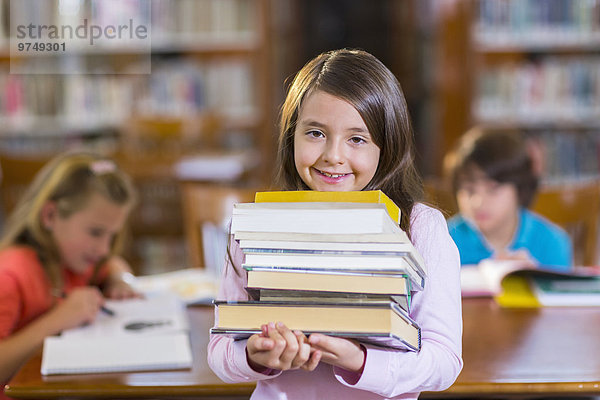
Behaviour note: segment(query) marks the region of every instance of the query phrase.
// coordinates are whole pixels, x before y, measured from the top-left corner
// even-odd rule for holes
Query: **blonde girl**
[[[0,355],[0,382],[5,383],[42,342],[45,337],[75,326],[93,321],[106,296],[113,298],[130,297],[136,295],[122,279],[123,274],[130,272],[129,266],[117,253],[123,234],[123,228],[136,197],[132,184],[113,162],[97,155],[86,153],[67,153],[52,160],[40,171],[6,222],[4,232],[0,240]]]
[[[416,399],[422,390],[444,390],[453,383],[461,369],[461,336],[462,332],[458,252],[450,236],[441,213],[420,203],[422,185],[414,166],[413,136],[408,111],[400,85],[394,76],[378,59],[363,51],[343,49],[322,54],[305,65],[295,77],[282,107],[278,155],[278,183],[286,190],[306,189],[324,191],[340,191],[381,189],[397,203],[402,211],[401,225],[427,263],[428,273],[425,290],[414,293],[411,314],[422,328],[422,349],[418,353],[379,347],[347,339],[318,334],[306,338],[302,332],[292,331],[278,321],[266,321],[261,333],[239,341],[213,334],[208,346],[208,361],[215,373],[227,382],[258,381],[252,399]],[[220,297],[227,300],[246,300],[245,286],[247,277],[241,268],[243,255],[236,243],[231,241],[231,259],[226,266]]]

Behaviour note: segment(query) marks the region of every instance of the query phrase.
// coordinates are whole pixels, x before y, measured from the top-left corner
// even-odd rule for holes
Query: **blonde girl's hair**
[[[65,218],[83,209],[94,194],[99,194],[115,204],[131,208],[137,200],[137,195],[129,177],[120,170],[114,162],[94,153],[82,152],[68,152],[54,158],[41,169],[8,218],[0,242],[0,249],[15,245],[24,245],[32,247],[36,252],[55,290],[62,290],[62,283],[60,268],[60,255],[50,231],[44,227],[41,218],[42,209],[47,202],[55,202],[59,216]],[[116,235],[111,250],[111,255],[120,252],[124,236],[124,229]]]
[[[276,181],[283,190],[307,190],[308,188],[297,172],[294,160],[294,134],[301,107],[305,98],[316,91],[322,91],[346,101],[356,109],[364,121],[375,143],[380,149],[380,156],[376,174],[363,190],[382,190],[400,207],[402,214],[400,226],[410,236],[410,216],[414,203],[423,199],[423,184],[414,164],[414,137],[407,105],[399,82],[389,69],[374,56],[364,51],[348,49],[341,49],[323,53],[306,64],[295,76],[281,109],[278,146],[277,174]]]

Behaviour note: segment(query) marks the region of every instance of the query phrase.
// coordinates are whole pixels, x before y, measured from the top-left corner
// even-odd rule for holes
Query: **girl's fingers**
[[[307,343],[300,343],[299,346],[299,350],[296,356],[292,362],[291,365],[292,368],[299,368],[306,364],[310,357],[311,348],[309,344]]]
[[[258,338],[255,343],[256,349],[259,351],[265,351],[272,350],[275,344],[273,340],[269,338],[259,337]]]
[[[281,322],[278,322],[276,325],[277,330],[281,336],[285,341],[285,347],[283,351],[280,356],[280,361],[283,367],[291,368],[292,363],[296,357],[299,350],[298,340],[295,334]]]
[[[269,322],[267,326],[267,331],[268,337],[274,342],[274,346],[272,350],[274,352],[273,357],[280,358],[281,354],[285,349],[286,345],[286,341],[280,333],[273,322]]]
[[[308,371],[313,371],[318,365],[322,357],[322,352],[319,350],[317,350],[312,352],[312,354],[308,360],[301,368]]]

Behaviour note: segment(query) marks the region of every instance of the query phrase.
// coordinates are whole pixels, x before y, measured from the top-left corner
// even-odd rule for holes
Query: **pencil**
[[[101,306],[100,309],[101,311],[110,316],[114,316],[115,314],[116,313],[112,310],[104,306]]]

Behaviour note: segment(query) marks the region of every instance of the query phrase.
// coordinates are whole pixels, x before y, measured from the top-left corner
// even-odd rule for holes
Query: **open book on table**
[[[42,375],[112,372],[127,372],[191,368],[192,360],[187,317],[184,306],[178,298],[168,293],[150,295],[142,299],[132,299],[106,302],[105,306],[112,311],[114,315],[110,315],[100,312],[94,322],[85,326],[63,331],[61,335],[46,338],[44,342],[41,371]]]
[[[600,305],[600,267],[584,266],[574,267],[565,273],[541,266],[535,267],[519,261],[499,260],[485,260],[476,265],[466,265],[461,268],[461,288],[463,297],[494,297],[500,305],[510,307],[568,306],[583,306]]]
[[[216,298],[218,291],[220,274],[212,273],[202,268],[187,268],[178,270],[148,275],[135,277],[131,283],[132,286],[135,290],[148,296],[158,293],[169,292],[174,294],[187,305],[212,305],[212,301]],[[225,256],[221,255],[221,262]],[[223,245],[226,249],[226,241]]]

